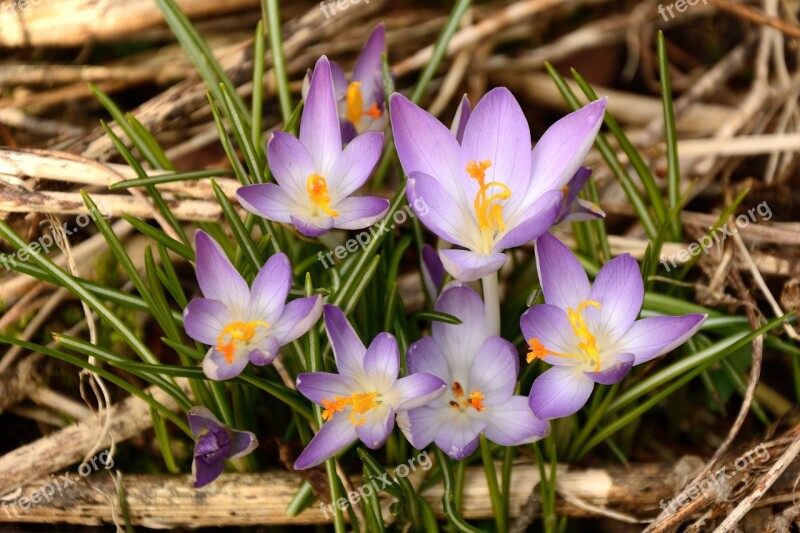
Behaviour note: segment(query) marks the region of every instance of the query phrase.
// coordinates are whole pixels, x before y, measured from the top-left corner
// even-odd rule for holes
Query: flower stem
[[[486,324],[489,335],[500,335],[500,309],[499,292],[498,273],[492,273],[482,278],[483,292],[485,306]]]
[[[493,511],[495,517],[498,533],[505,533],[507,530],[506,518],[504,512],[505,507],[503,501],[503,497],[500,492],[495,469],[495,465],[489,448],[489,444],[484,435],[480,435],[480,446],[483,463]]]

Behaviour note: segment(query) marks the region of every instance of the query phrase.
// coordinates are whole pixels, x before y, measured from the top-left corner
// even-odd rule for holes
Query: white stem
[[[498,273],[493,273],[482,278],[483,292],[485,306],[486,324],[490,335],[500,335],[500,309],[499,292]]]

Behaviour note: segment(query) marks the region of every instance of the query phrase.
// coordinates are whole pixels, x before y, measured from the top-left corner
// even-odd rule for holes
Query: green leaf
[[[425,320],[442,322],[448,324],[458,325],[462,323],[460,319],[452,315],[446,313],[435,311],[423,311],[413,315],[412,319],[419,321]]]
[[[136,187],[141,187],[152,186],[179,181],[187,181],[213,177],[224,177],[235,176],[234,172],[228,169],[210,169],[206,170],[202,170],[182,172],[174,172],[162,173],[146,176],[148,177],[130,179],[114,183],[108,187],[111,190],[118,190]]]
[[[670,206],[674,208],[682,205],[680,201],[680,171],[677,147],[677,132],[672,99],[669,71],[669,65],[663,31],[659,30],[657,36],[657,52],[662,93],[662,98],[668,167],[667,186]],[[676,219],[672,226],[672,236],[677,241],[681,240],[682,228],[680,218]]]
[[[284,123],[288,123],[292,113],[292,105],[282,43],[282,34],[280,21],[279,6],[278,0],[263,0],[263,10],[266,16],[269,32],[270,49],[271,49],[278,96],[281,112]]]

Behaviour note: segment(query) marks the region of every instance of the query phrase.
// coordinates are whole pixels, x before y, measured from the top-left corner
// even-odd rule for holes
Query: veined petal
[[[274,183],[266,183],[245,186],[238,189],[236,195],[239,202],[246,210],[269,220],[284,223],[291,223],[291,216],[305,209],[284,191],[280,186]]]
[[[570,354],[577,353],[577,348],[575,340],[575,335],[566,313],[562,308],[547,304],[533,306],[523,313],[520,319],[520,325],[526,344],[536,338],[544,348],[550,351],[562,354]],[[548,364],[559,366],[573,366],[578,362],[574,359],[559,357],[548,354],[541,358]]]
[[[355,426],[357,436],[365,445],[371,449],[377,449],[383,446],[394,428],[395,414],[391,407],[383,407],[371,411],[364,415],[362,424]]]
[[[471,455],[476,449],[478,445],[480,433],[486,429],[486,424],[479,420],[470,416],[456,416],[449,419],[445,420],[439,429],[434,440],[437,446],[453,459],[462,459]]]
[[[306,397],[317,404],[322,405],[323,400],[331,400],[334,396],[347,397],[353,394],[357,389],[357,385],[355,381],[348,377],[338,374],[323,372],[315,372],[313,373],[302,373],[298,374],[296,382],[297,389]]]
[[[390,202],[386,199],[368,196],[360,197],[355,197],[351,196],[342,200],[334,206],[340,215],[334,219],[334,226],[341,229],[349,229],[353,230],[366,228],[376,223],[388,212]]]
[[[291,286],[292,276],[292,269],[287,256],[281,253],[271,256],[257,274],[252,284],[249,309],[249,316],[251,320],[260,320],[273,325],[281,315]]]
[[[590,288],[588,278],[582,266],[572,252],[562,243],[550,233],[544,233],[535,242],[537,268],[543,293],[547,303],[565,309],[570,308],[577,309],[578,305],[589,298]]]
[[[337,104],[334,98],[334,90],[330,64],[327,57],[323,56],[316,62],[301,119],[299,137],[314,162],[318,174],[325,176],[329,173],[342,150],[342,145]]]
[[[394,336],[386,332],[380,332],[373,340],[368,348],[364,357],[364,371],[368,380],[375,384],[380,393],[390,390],[397,380],[400,366],[400,361],[398,345]]]
[[[682,316],[663,316],[646,318],[636,321],[615,346],[616,351],[635,354],[634,366],[640,364],[674,349],[682,344],[697,332],[707,317],[705,314],[689,314]]]
[[[364,102],[368,106],[370,102],[377,101],[376,94],[383,91],[383,87],[376,82],[380,80],[382,69],[382,59],[381,57],[385,50],[385,25],[381,22],[373,30],[355,63],[352,80],[362,82],[361,90]]]
[[[628,254],[624,254],[613,259],[605,264],[600,270],[595,280],[590,293],[589,299],[600,303],[600,311],[591,315],[597,319],[591,322],[587,316],[587,323],[590,329],[599,337],[603,336],[607,339],[617,339],[629,329],[638,316],[642,306],[644,295],[644,286],[638,264],[634,258]]]
[[[389,397],[392,405],[395,411],[404,411],[426,405],[443,395],[447,388],[447,384],[438,377],[427,373],[417,373],[406,377],[400,378],[394,385],[389,394],[384,395],[384,397]]]
[[[306,183],[310,175],[316,173],[314,163],[305,146],[295,137],[285,132],[278,131],[273,133],[267,147],[269,167],[278,185],[293,198],[299,198],[307,196]]]
[[[496,253],[509,248],[517,247],[532,241],[547,232],[555,222],[562,208],[563,202],[563,193],[559,191],[547,191],[530,207],[525,210],[531,215],[518,221],[513,221],[513,226],[495,245],[493,249]]]
[[[561,189],[575,174],[591,147],[602,123],[607,99],[603,98],[587,105],[565,116],[550,127],[536,144],[532,152],[531,177],[531,186],[527,192],[532,196],[541,195],[545,190]]]
[[[369,177],[381,157],[384,137],[383,133],[375,131],[368,131],[352,139],[339,155],[328,177],[331,197],[334,204],[349,196],[361,187]]]
[[[476,354],[489,336],[485,321],[485,309],[483,301],[479,295],[467,286],[457,285],[450,285],[441,295],[435,306],[435,310],[452,315],[460,319],[463,323],[456,325],[435,321],[432,325],[432,334],[447,361],[454,380],[466,379]]]
[[[439,378],[446,383],[450,383],[452,380],[447,359],[439,347],[435,339],[430,336],[426,336],[411,344],[408,349],[406,357],[409,373],[413,375],[420,373],[427,373]]]
[[[199,286],[204,296],[209,299],[221,301],[228,306],[230,311],[238,310],[242,311],[246,309],[250,294],[249,288],[246,282],[235,268],[219,245],[205,232],[198,230],[195,234],[196,262],[196,274]]]
[[[357,440],[355,427],[346,416],[335,416],[329,421],[324,423],[294,464],[294,470],[301,470],[313,467],[331,458]]]
[[[271,363],[277,356],[280,346],[278,339],[273,336],[268,336],[260,343],[259,347],[251,350],[248,355],[248,358],[250,362],[257,366],[264,366]]]
[[[486,438],[491,441],[504,446],[514,446],[534,442],[548,435],[550,427],[548,422],[537,418],[531,410],[526,397],[517,395],[510,398],[501,404],[493,406],[477,414],[478,418],[483,421],[486,427],[484,431]]]
[[[483,404],[488,407],[504,403],[511,398],[515,390],[519,368],[519,360],[516,349],[510,342],[498,336],[494,336],[487,339],[477,353],[470,369],[469,391],[478,390],[484,395]]]
[[[434,439],[442,426],[444,422],[458,416],[458,412],[446,406],[439,408],[435,408],[424,406],[412,409],[408,411],[400,412],[396,416],[397,423],[407,440],[417,449],[423,449],[429,445]]]
[[[615,355],[612,365],[602,371],[596,372],[583,372],[587,377],[596,383],[604,385],[610,385],[619,382],[628,374],[634,363],[634,355],[629,353]]]
[[[487,254],[476,252],[470,250],[452,249],[439,250],[439,255],[446,270],[456,279],[466,282],[475,281],[495,272],[499,270],[505,262],[507,258],[505,254],[501,253],[495,253]]]
[[[509,215],[516,212],[516,208],[524,199],[529,184],[531,172],[531,137],[527,121],[517,101],[507,88],[502,87],[493,89],[483,96],[472,112],[466,127],[461,145],[464,156],[467,161],[480,161],[489,160],[492,165],[485,170],[485,183],[496,182],[506,184],[511,191],[511,195],[505,202],[504,208]],[[475,180],[471,180],[469,190],[472,197],[477,193],[478,185]]]
[[[318,322],[322,312],[322,297],[319,295],[309,297],[299,298],[287,303],[284,307],[280,317],[270,328],[270,335],[274,337],[279,341],[280,345],[285,345],[295,340],[304,334]]]
[[[334,218],[328,215],[312,218],[301,215],[291,215],[290,218],[291,222],[300,233],[308,237],[318,237],[330,231],[334,224]]]
[[[357,379],[364,375],[364,360],[367,350],[342,311],[334,305],[326,304],[323,308],[326,332],[332,347],[337,368],[341,374]]]
[[[230,363],[227,362],[225,356],[215,348],[211,348],[203,360],[202,367],[205,375],[210,379],[219,381],[229,379],[238,376],[246,366],[248,362],[247,354],[236,354]]]
[[[453,196],[441,183],[429,175],[418,172],[411,172],[407,181],[406,192],[409,204],[417,216],[429,230],[441,238],[451,243],[466,247],[470,246],[480,232],[474,217],[465,211],[457,196]]]
[[[582,408],[588,399],[594,387],[594,382],[574,367],[552,367],[535,379],[529,397],[529,405],[536,417],[543,420],[564,417],[573,414]]]
[[[465,129],[471,114],[471,109],[469,100],[466,94],[464,94],[455,115],[450,129],[460,145],[463,139]]]
[[[188,335],[193,339],[204,344],[211,345],[215,344],[218,336],[227,323],[230,321],[227,306],[218,300],[213,300],[202,298],[196,298],[189,302],[184,311],[184,327]]]
[[[224,472],[226,466],[224,459],[208,464],[195,459],[192,464],[192,475],[194,480],[193,485],[194,488],[200,488],[212,482]]]
[[[205,431],[224,427],[224,424],[217,419],[215,415],[207,408],[203,406],[194,406],[187,412],[188,423],[193,436],[196,439],[202,433]]]
[[[236,430],[232,429],[229,431],[231,439],[231,450],[232,454],[228,459],[234,459],[245,456],[253,451],[258,445],[258,440],[252,432]]]

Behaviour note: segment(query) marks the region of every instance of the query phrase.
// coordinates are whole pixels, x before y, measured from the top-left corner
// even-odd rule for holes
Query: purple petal
[[[537,339],[547,350],[563,354],[571,354],[576,352],[575,334],[564,310],[553,305],[545,304],[531,307],[520,317],[520,325],[526,344],[533,339]],[[572,366],[577,362],[573,359],[560,357],[548,354],[542,359],[549,364],[560,366]]]
[[[529,405],[536,417],[543,420],[563,417],[573,414],[582,408],[588,399],[594,386],[594,382],[574,367],[552,367],[535,379],[529,397]]]
[[[341,229],[345,229],[354,230],[366,228],[378,222],[388,211],[390,202],[386,199],[368,196],[363,197],[347,197],[334,206],[340,215],[334,219],[334,226]]]
[[[395,412],[390,408],[384,408],[375,412],[371,412],[363,418],[363,423],[356,426],[356,433],[358,437],[365,445],[371,449],[377,449],[383,446],[394,428],[395,418]]]
[[[400,364],[399,350],[395,337],[388,333],[381,331],[373,340],[368,348],[364,357],[364,370],[366,375],[369,380],[376,384],[380,384],[379,390],[383,391],[387,390],[393,386],[397,380]]]
[[[334,218],[329,216],[317,217],[312,219],[301,215],[291,215],[290,218],[291,222],[300,233],[308,237],[318,237],[330,231],[334,223]]]
[[[398,413],[396,418],[398,426],[401,430],[409,442],[417,449],[423,449],[429,445],[434,439],[438,433],[440,428],[445,421],[458,415],[457,411],[446,406],[442,408],[433,408],[424,406]]]
[[[549,432],[549,422],[538,419],[532,412],[528,404],[528,398],[521,396],[513,396],[501,404],[493,406],[480,413],[479,416],[486,426],[484,432],[487,439],[503,446],[513,446],[530,443],[545,437]]]
[[[276,338],[281,346],[285,345],[295,340],[306,333],[312,327],[316,324],[320,317],[322,312],[322,299],[320,295],[296,299],[286,304],[279,319],[270,327],[270,335]]]
[[[358,134],[358,132],[354,124],[350,121],[344,118],[340,118],[340,129],[343,143],[348,144],[356,138]]]
[[[267,147],[269,167],[278,185],[292,197],[298,198],[308,194],[306,184],[310,175],[316,173],[314,163],[306,148],[296,137],[284,132],[277,131],[273,133]]]
[[[246,366],[248,362],[248,357],[234,357],[231,363],[227,363],[224,355],[214,348],[211,348],[203,360],[202,367],[204,372],[207,377],[212,380],[226,380],[238,376]]]
[[[324,176],[328,174],[342,150],[342,144],[337,104],[335,100],[330,64],[326,56],[322,56],[317,62],[315,66],[301,119],[299,139],[308,151],[319,174]]]
[[[254,450],[258,445],[258,441],[254,434],[250,432],[230,429],[229,432],[231,436],[231,450],[232,454],[228,459],[234,459],[245,456]]]
[[[441,182],[424,173],[416,172],[411,172],[407,181],[406,192],[409,204],[416,215],[428,229],[441,238],[451,243],[466,247],[471,240],[468,232],[479,233],[478,228],[473,216],[468,216],[462,208],[457,197],[452,196],[443,186]]]
[[[496,406],[509,400],[515,391],[519,369],[519,359],[516,348],[509,341],[496,336],[487,339],[476,355],[470,370],[469,385],[470,390],[478,389],[484,396],[484,406]]]
[[[337,62],[329,61],[332,80],[334,87],[335,100],[338,102],[344,100],[346,94],[347,84],[347,80],[343,70]],[[310,74],[309,77],[309,88],[310,86]]]
[[[356,429],[347,416],[336,416],[323,424],[319,431],[312,439],[293,465],[295,470],[301,470],[313,467],[331,458],[357,440]]]
[[[188,423],[190,427],[192,434],[195,440],[202,432],[225,427],[208,408],[201,406],[194,406],[187,412]]]
[[[245,210],[270,220],[283,223],[291,223],[292,215],[298,212],[299,206],[280,186],[274,183],[266,183],[246,186],[238,189],[236,194],[239,202]]]
[[[349,196],[363,185],[373,171],[381,156],[384,137],[383,132],[369,131],[352,139],[338,157],[330,173],[329,185],[334,203],[339,200]]]
[[[599,272],[592,287],[589,298],[600,303],[599,313],[594,314],[597,318],[595,325],[587,319],[587,323],[596,336],[602,335],[610,339],[617,339],[629,329],[638,316],[641,309],[644,296],[644,287],[642,277],[636,260],[628,254],[624,254],[613,259],[604,265]]]
[[[531,213],[530,217],[514,223],[514,227],[507,232],[494,247],[494,251],[499,251],[520,246],[537,238],[549,230],[556,220],[562,208],[563,200],[563,193],[559,191],[547,191],[526,211]]]
[[[616,356],[613,364],[604,370],[597,372],[584,372],[584,375],[596,383],[604,385],[610,385],[618,382],[624,378],[629,372],[632,367],[634,362],[634,355],[629,353],[624,353]]]
[[[323,372],[316,372],[312,373],[302,373],[298,374],[296,384],[298,390],[306,397],[317,404],[322,405],[323,400],[332,400],[334,396],[347,397],[351,395],[357,388],[357,383],[350,378],[338,374]]]
[[[428,336],[420,339],[409,346],[406,356],[407,364],[410,374],[425,373],[438,377],[446,383],[451,381],[447,359],[432,336]]]
[[[245,310],[250,296],[250,291],[246,282],[232,264],[218,244],[205,232],[198,230],[195,235],[196,261],[196,272],[198,283],[203,294],[206,298],[222,302],[229,307],[229,310]]]
[[[367,351],[360,339],[342,311],[334,305],[326,304],[323,308],[326,332],[332,347],[336,364],[340,374],[352,377],[359,377],[363,375],[364,358]]]
[[[382,55],[385,50],[385,27],[382,22],[374,28],[365,45],[355,63],[352,79],[362,83],[361,89],[365,104],[369,107],[370,102],[376,101],[376,93],[384,91],[382,85],[377,83],[381,78],[382,68]]]
[[[391,403],[395,411],[405,411],[429,404],[434,400],[440,397],[447,390],[447,384],[438,377],[427,373],[414,373],[416,374],[401,378],[395,383],[390,393],[384,396],[391,396],[392,400]]]
[[[258,366],[264,366],[271,363],[278,354],[280,346],[278,339],[273,336],[269,336],[263,340],[259,348],[251,350],[248,356],[249,361]]]
[[[446,270],[456,279],[466,282],[475,281],[495,272],[499,270],[505,262],[507,258],[505,254],[499,253],[486,254],[468,250],[454,249],[439,250],[439,255]]]
[[[531,177],[531,187],[527,194],[539,195],[547,190],[562,189],[575,174],[591,147],[602,123],[607,98],[603,98],[565,116],[550,127],[536,144],[532,152]]]
[[[421,249],[421,270],[427,293],[432,300],[436,299],[444,281],[446,274],[444,267],[435,249],[428,244],[424,244]]]
[[[578,198],[574,202],[567,207],[567,211],[562,213],[557,220],[557,224],[571,222],[587,221],[605,218],[606,214],[599,206],[589,201]]]
[[[564,309],[571,308],[576,309],[581,302],[585,301],[589,298],[590,288],[588,278],[582,266],[572,252],[562,243],[550,233],[544,233],[535,242],[537,268],[543,293],[547,303]]]
[[[531,174],[531,137],[527,121],[517,101],[507,88],[502,87],[493,89],[483,96],[470,115],[463,137],[462,147],[465,158],[469,161],[491,160],[491,165],[486,171],[485,183],[498,182],[506,184],[512,193],[504,208],[510,213],[516,212],[515,208],[525,197]]]
[[[462,158],[460,146],[453,134],[437,119],[398,93],[393,93],[390,103],[390,115],[397,153],[406,174],[410,175],[417,172],[432,176],[447,191],[461,201],[459,205],[467,205],[467,198],[463,189],[467,181],[465,169],[466,161]]]
[[[615,347],[617,351],[634,354],[635,358],[634,365],[638,365],[670,351],[681,345],[693,335],[701,326],[708,316],[704,314],[691,314],[682,316],[662,316],[646,318],[636,321]]]
[[[212,482],[224,472],[226,466],[224,459],[207,464],[197,459],[192,462],[193,486],[195,488],[200,488]]]
[[[432,333],[435,340],[448,362],[449,369],[454,372],[458,370],[465,375],[471,367],[475,356],[486,339],[490,336],[486,327],[484,303],[480,296],[469,287],[458,285],[451,285],[441,295],[435,306],[435,310],[449,314],[460,319],[463,323],[456,325],[435,321],[432,326]]]
[[[465,129],[471,113],[471,109],[469,100],[466,94],[464,94],[460,102],[452,123],[450,129],[459,144],[462,143]]]
[[[287,256],[281,253],[271,256],[257,274],[252,284],[249,311],[250,320],[259,320],[264,321],[272,325],[281,315],[291,286],[292,276],[292,269]]]
[[[435,438],[436,445],[452,458],[457,460],[465,458],[472,454],[477,448],[480,433],[486,429],[486,424],[469,416],[456,416],[447,420],[440,426]]]
[[[202,298],[196,298],[189,302],[184,311],[184,327],[188,335],[193,339],[204,344],[213,345],[217,342],[217,338],[222,330],[229,321],[228,309],[225,304],[219,301]]]

